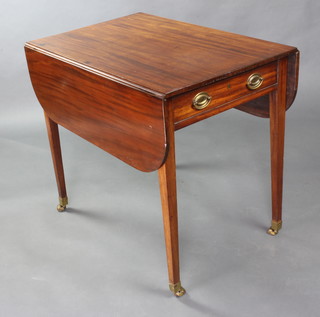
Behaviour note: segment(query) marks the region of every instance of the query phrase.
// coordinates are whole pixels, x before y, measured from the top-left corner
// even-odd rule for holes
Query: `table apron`
[[[234,108],[249,101],[266,95],[277,89],[277,85],[276,84],[257,92],[249,97],[248,96],[240,98],[224,104],[218,106],[212,109],[207,110],[195,115],[180,121],[176,122],[175,123],[175,130],[178,130],[196,122],[203,120],[212,116],[216,115],[229,109]]]

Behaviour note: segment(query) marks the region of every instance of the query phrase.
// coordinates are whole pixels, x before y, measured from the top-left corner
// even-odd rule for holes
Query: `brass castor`
[[[169,284],[169,288],[171,291],[175,296],[179,297],[183,296],[186,292],[184,288],[181,286],[181,282],[179,282],[175,284]]]
[[[59,197],[59,205],[57,205],[57,211],[61,212],[65,211],[66,207],[68,203],[68,197],[62,197],[64,198]]]
[[[57,205],[57,211],[61,212],[65,211],[66,207],[67,206],[59,205],[61,204]]]
[[[282,226],[282,221],[272,221],[271,227],[268,229],[267,233],[273,236],[277,235]]]

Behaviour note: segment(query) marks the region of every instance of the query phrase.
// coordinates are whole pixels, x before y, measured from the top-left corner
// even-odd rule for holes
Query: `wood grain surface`
[[[298,50],[293,47],[186,23],[176,21],[142,13],[138,13],[76,30],[29,42],[25,45],[31,48],[81,67],[87,70],[123,84],[159,97],[167,98],[181,93],[245,71],[276,60]]]
[[[175,107],[176,129],[206,118],[233,107],[260,116],[269,117],[269,98],[265,96],[273,90],[272,85],[248,95],[237,81],[243,78],[249,72],[272,65],[277,60],[288,57],[287,101],[292,102],[296,93],[298,62],[298,50],[293,47],[176,21],[142,13],[132,15],[26,43],[25,47],[32,83],[38,98],[48,117],[54,122],[61,125],[141,171],[152,171],[157,169],[164,163],[167,153],[167,133],[164,115],[166,104],[170,104]],[[213,89],[213,107],[195,116],[191,113],[189,95],[211,85]],[[222,90],[226,83],[232,83],[233,89]],[[271,71],[267,76],[275,76]]]
[[[231,108],[239,104],[255,99],[259,96],[267,94],[274,89],[277,82],[277,65],[276,61],[271,63],[254,69],[254,71],[245,72],[227,79],[221,80],[212,84],[191,91],[172,98],[172,103],[174,110],[174,118],[176,129],[183,127],[226,110]],[[199,92],[206,92],[211,96],[211,100],[208,106],[200,110],[193,108],[193,99]],[[252,73],[257,73],[262,76],[263,80],[262,84],[258,89],[250,90],[247,86],[247,80]]]
[[[278,61],[278,89],[270,94],[270,142],[271,164],[271,177],[272,199],[272,220],[277,222],[282,220],[282,207],[283,185],[283,175],[284,153],[285,122],[286,106],[286,95],[287,79],[288,59],[285,58]]]
[[[27,57],[30,75],[35,92],[43,108],[50,119],[134,167],[143,171],[150,171],[157,170],[163,163],[166,153],[166,145],[165,126],[162,107],[162,100],[91,73],[59,60],[30,49],[26,48]]]
[[[141,171],[158,171],[160,187],[169,277],[169,283],[177,285],[180,281],[176,176],[174,130],[188,125],[234,107],[240,110],[263,117],[270,117],[272,204],[272,219],[277,222],[281,221],[285,116],[285,111],[293,102],[297,89],[299,61],[299,51],[293,47],[140,13],[26,43],[25,48],[31,80],[37,96],[45,112],[60,197],[66,194],[58,130],[59,124]],[[213,97],[208,107],[200,111],[192,109],[192,99],[199,91],[206,91]],[[254,91],[247,90],[246,81],[251,72],[258,72],[265,78],[262,86]]]
[[[167,259],[169,283],[174,284],[180,282],[179,257],[178,221],[177,195],[176,182],[175,144],[173,117],[173,108],[168,103],[165,108],[165,114],[166,118],[169,123],[166,127],[168,138],[168,153],[166,161],[158,171],[160,190],[162,209],[163,220]]]
[[[286,97],[286,111],[290,108],[294,101],[296,96],[298,87],[299,67],[299,58],[300,54],[298,50],[288,56],[287,78]],[[269,118],[270,116],[269,99],[269,95],[265,95],[261,97],[250,101],[250,102],[242,104],[236,107],[236,109],[264,118]]]
[[[53,164],[58,189],[59,197],[63,198],[67,197],[66,187],[65,182],[64,171],[61,150],[60,139],[59,134],[58,125],[54,122],[45,114],[45,119],[46,123],[49,142],[50,148],[51,148],[51,152]]]

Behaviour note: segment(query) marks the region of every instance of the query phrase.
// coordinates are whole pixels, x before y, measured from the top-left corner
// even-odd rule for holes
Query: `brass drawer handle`
[[[256,73],[254,73],[249,76],[247,80],[247,86],[250,90],[254,90],[258,88],[262,85],[264,79],[263,78],[260,74]]]
[[[193,102],[192,103],[194,108],[198,110],[204,109],[204,108],[208,106],[212,98],[208,93],[204,92],[200,92],[193,98]]]

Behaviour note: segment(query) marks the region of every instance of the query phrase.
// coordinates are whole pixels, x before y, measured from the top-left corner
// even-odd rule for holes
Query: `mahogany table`
[[[135,168],[145,172],[158,171],[162,205],[170,290],[178,297],[186,292],[180,284],[174,131],[232,108],[238,109],[257,116],[270,118],[272,205],[272,222],[268,233],[275,236],[281,227],[285,112],[292,104],[297,90],[299,53],[296,48],[288,46],[141,13],[139,13],[26,43],[25,49],[30,75],[35,92],[44,110],[59,195],[58,211],[63,211],[68,204],[59,138],[58,125],[62,126],[106,151]]]

